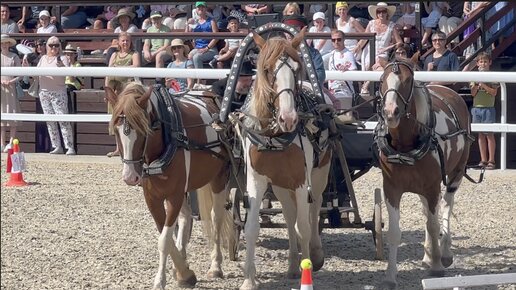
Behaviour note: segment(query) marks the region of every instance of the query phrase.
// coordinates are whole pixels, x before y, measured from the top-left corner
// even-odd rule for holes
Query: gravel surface
[[[141,188],[126,186],[121,179],[121,160],[98,156],[53,156],[46,154],[26,154],[28,171],[23,175],[32,185],[20,188],[3,187],[9,175],[4,173],[6,155],[2,153],[1,222],[1,289],[150,289],[158,266],[157,231],[145,204]],[[485,181],[477,186],[465,180],[456,197],[455,218],[452,222],[454,262],[446,276],[516,272],[516,204],[514,196],[516,192],[516,170],[500,171],[487,171]],[[382,279],[387,262],[374,260],[374,246],[371,233],[362,228],[349,229],[324,229],[322,239],[327,258],[323,269],[313,275],[315,289],[363,289],[367,285],[378,285]],[[399,249],[398,280],[401,289],[421,289],[421,279],[429,277],[420,262],[423,256],[424,222],[418,197],[408,193],[402,200],[401,216],[402,242]],[[299,281],[286,279],[288,239],[285,229],[266,228],[261,230],[256,255],[258,276],[262,289],[284,289],[299,288]],[[200,222],[195,222],[189,252],[189,261],[199,280],[195,289],[237,289],[243,281],[242,271],[244,252],[242,245],[237,263],[225,259],[223,265],[225,279],[207,279],[206,272],[209,267],[209,254],[206,242],[202,235]],[[371,220],[374,188],[381,185],[381,173],[376,168],[356,181],[354,185],[363,220]],[[177,289],[175,282],[169,274],[167,289]],[[506,285],[481,289],[516,289],[515,285]],[[274,216],[273,222],[282,222],[281,216]]]

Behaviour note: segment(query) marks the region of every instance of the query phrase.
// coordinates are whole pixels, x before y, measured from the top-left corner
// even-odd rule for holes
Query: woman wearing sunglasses
[[[68,114],[68,102],[66,85],[64,76],[39,76],[39,97],[44,114]],[[53,36],[47,40],[46,47],[47,53],[41,57],[37,67],[69,67],[69,62],[68,58],[62,55],[60,41],[57,37]],[[75,153],[72,127],[70,122],[59,122],[67,155],[75,155]],[[53,149],[50,154],[59,154],[64,153],[58,129],[57,122],[47,122],[47,126]]]

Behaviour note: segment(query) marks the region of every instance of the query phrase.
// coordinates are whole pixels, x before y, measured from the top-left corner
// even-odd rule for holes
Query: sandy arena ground
[[[9,178],[4,169],[6,154],[2,154],[1,221],[1,289],[9,290],[28,289],[151,289],[158,262],[157,239],[158,233],[145,204],[141,188],[126,186],[121,179],[121,159],[99,156],[57,156],[46,154],[26,154],[27,170],[23,177],[33,185],[19,188],[5,187],[4,182]],[[465,180],[456,196],[455,217],[452,221],[454,262],[446,276],[516,272],[516,171],[487,171],[485,181],[478,186]],[[387,263],[374,260],[374,246],[371,233],[362,228],[354,229],[324,229],[322,238],[327,258],[323,269],[313,275],[315,289],[363,289],[367,285],[377,285],[381,282]],[[402,242],[399,251],[399,289],[421,289],[421,279],[427,278],[427,271],[420,265],[423,254],[424,222],[417,196],[407,193],[402,200],[401,216]],[[261,229],[256,255],[258,276],[262,289],[286,290],[299,287],[299,281],[286,279],[288,242],[285,229]],[[195,222],[188,257],[191,267],[196,273],[199,281],[195,289],[237,289],[243,281],[242,269],[244,250],[244,240],[239,254],[240,260],[236,262],[229,261],[226,254],[223,266],[225,279],[207,279],[206,275],[209,265],[209,254],[199,221]],[[363,220],[371,220],[374,188],[381,185],[381,173],[377,168],[353,182]],[[474,289],[516,289],[515,284]],[[167,289],[177,289],[175,282],[169,274]],[[273,222],[282,222],[281,216],[275,216]]]

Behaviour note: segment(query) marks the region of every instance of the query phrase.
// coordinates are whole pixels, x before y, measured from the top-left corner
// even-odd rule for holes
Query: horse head
[[[380,90],[381,102],[381,114],[386,123],[389,128],[397,128],[402,117],[409,117],[410,111],[410,107],[412,106],[413,98],[414,79],[413,60],[403,59],[396,59],[387,65],[381,78],[381,86]]]
[[[262,129],[265,125],[262,120],[270,120],[279,125],[279,129],[283,132],[291,132],[296,129],[298,121],[298,115],[296,109],[296,101],[299,91],[299,76],[302,63],[298,51],[298,47],[305,35],[307,29],[303,29],[291,42],[282,37],[272,37],[266,41],[257,33],[253,32],[253,39],[261,51],[257,63],[257,72],[256,81],[253,94],[253,101],[251,107],[252,113],[261,120]],[[276,126],[268,124],[272,129]]]
[[[151,89],[146,89],[141,84],[132,82],[127,84],[123,91],[119,94],[115,93],[111,88],[105,87],[106,98],[113,107],[113,111],[110,125],[115,133],[116,141],[119,147],[121,159],[124,165],[122,176],[127,185],[137,185],[141,182],[142,174],[142,168],[149,136],[152,132],[150,124],[151,123],[150,116],[152,112],[152,104],[150,103]]]

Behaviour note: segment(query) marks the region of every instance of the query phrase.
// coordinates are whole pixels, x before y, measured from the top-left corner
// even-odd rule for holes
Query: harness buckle
[[[187,136],[181,132],[176,132],[175,135],[176,140],[182,143],[187,144],[189,143],[189,140]]]

